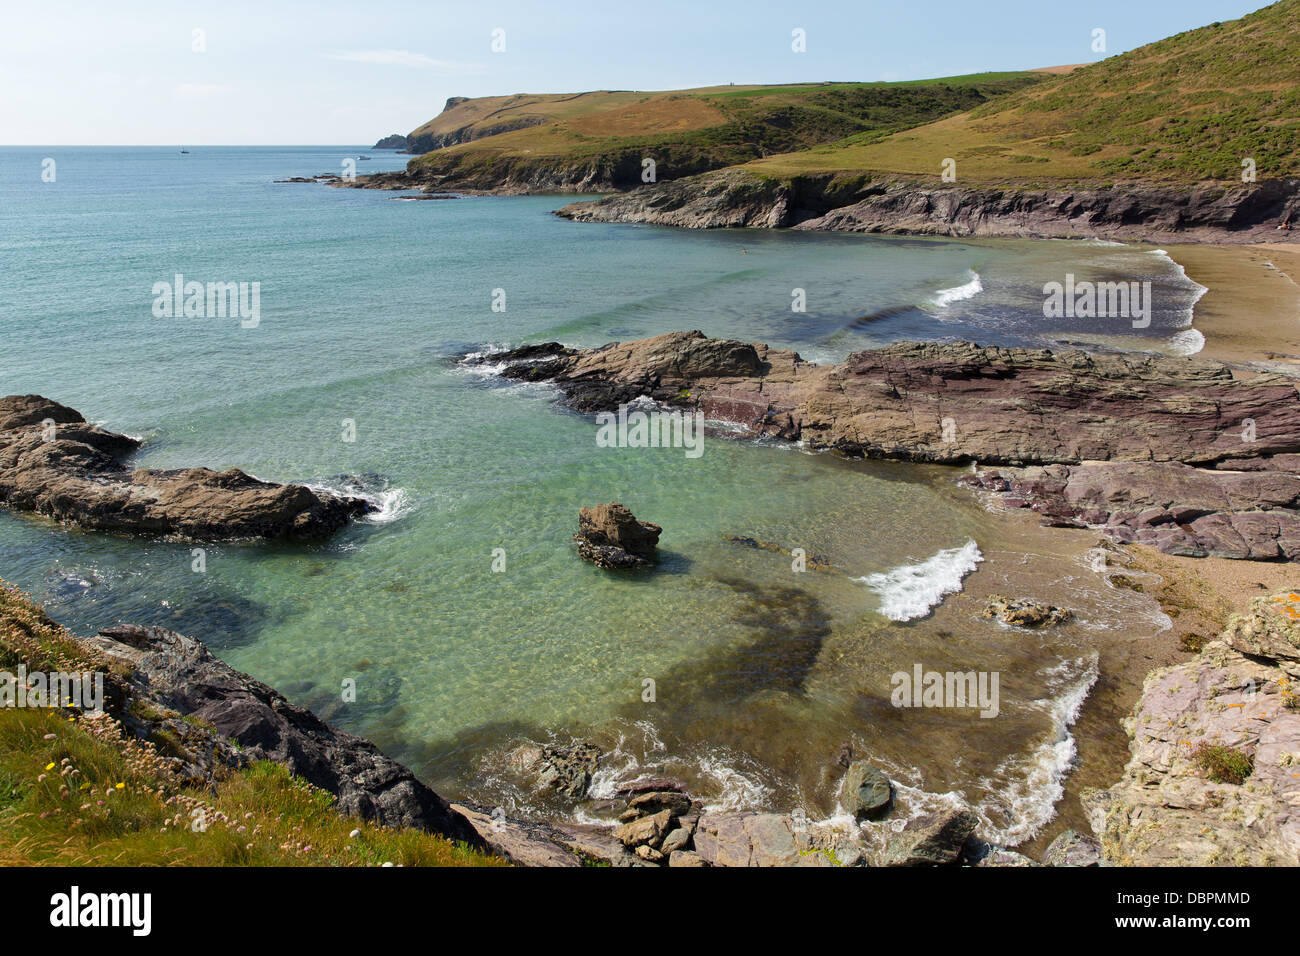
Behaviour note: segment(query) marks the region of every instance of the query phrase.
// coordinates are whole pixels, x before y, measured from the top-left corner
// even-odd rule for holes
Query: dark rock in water
[[[913,819],[907,823],[903,830],[891,837],[887,845],[882,862],[885,866],[919,866],[950,865],[958,862],[967,839],[971,836],[979,822],[977,816],[969,810],[947,810]]]
[[[1027,599],[1009,599],[1001,595],[995,594],[989,597],[982,616],[987,619],[996,619],[1010,625],[1029,628],[1038,628],[1065,623],[1073,619],[1073,611]]]
[[[625,784],[616,789],[616,796],[626,798],[645,793],[671,791],[685,794],[686,788],[685,783],[675,778],[661,777],[654,777]]]
[[[538,770],[538,784],[540,788],[556,790],[576,800],[585,799],[593,775],[598,766],[601,752],[596,746],[584,741],[568,746],[547,745],[542,748]]]
[[[220,473],[204,468],[164,470],[129,469],[118,460],[138,449],[140,441],[89,425],[78,412],[37,395],[0,397],[0,502],[15,510],[31,512],[96,530],[208,540],[251,538],[316,538],[332,533],[356,517],[376,509],[363,499],[319,493],[301,485],[264,482],[233,468]]]
[[[655,561],[658,540],[662,530],[660,526],[639,520],[623,505],[616,502],[580,508],[580,532],[573,537],[578,544],[578,553],[583,559],[609,570],[647,567]]]
[[[285,766],[290,772],[335,795],[340,812],[391,827],[415,827],[479,846],[484,845],[472,825],[403,766],[385,756],[370,742],[330,727],[309,711],[296,707],[276,691],[215,659],[200,642],[163,628],[126,625],[107,629],[86,640],[95,649],[131,668],[126,679],[136,699],[199,721],[174,720],[169,727],[187,735],[186,749],[195,749],[192,738],[199,734],[212,738],[206,750],[217,754],[222,762],[241,766],[252,760],[268,760]],[[229,740],[239,746],[232,754]]]
[[[1043,856],[1043,864],[1051,866],[1078,867],[1095,867],[1101,865],[1101,845],[1096,839],[1072,830],[1066,830],[1053,840],[1045,850]]]
[[[1025,855],[1009,849],[988,843],[973,835],[967,839],[958,862],[964,866],[999,867],[1036,867],[1041,865]]]
[[[887,813],[892,804],[893,795],[891,782],[886,774],[864,761],[858,761],[850,764],[840,792],[840,801],[845,810],[859,819],[879,819]]]
[[[372,149],[380,149],[403,150],[407,149],[408,143],[408,138],[404,135],[395,133],[383,137],[375,143]]]
[[[778,543],[748,536],[726,535],[727,540],[742,547],[784,554],[793,557],[793,550]],[[818,571],[834,571],[835,569],[829,557],[821,554],[805,552],[803,556],[806,567],[811,570]]]

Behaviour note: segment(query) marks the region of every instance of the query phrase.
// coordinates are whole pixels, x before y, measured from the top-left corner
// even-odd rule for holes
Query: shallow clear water
[[[555,339],[581,346],[687,328],[799,349],[808,359],[836,361],[855,349],[904,338],[973,339],[983,344],[1126,343],[1187,352],[1186,327],[1198,288],[1154,250],[1081,243],[980,242],[577,224],[551,217],[558,196],[397,202],[392,193],[273,183],[273,179],[338,171],[342,158],[368,153],[359,172],[399,167],[406,157],[354,147],[260,148],[0,149],[0,331],[4,345],[2,393],[38,392],[77,408],[92,420],[146,438],[141,465],[240,467],[262,478],[334,485],[353,475],[386,503],[383,519],[356,525],[319,547],[208,545],[205,573],[192,572],[191,545],[86,534],[0,513],[0,574],[32,593],[60,620],[84,632],[122,620],[165,624],[205,640],[220,656],[408,761],[448,795],[533,805],[504,767],[520,740],[579,734],[615,750],[597,789],[651,766],[683,775],[716,804],[834,810],[835,748],[848,741],[925,790],[980,800],[991,823],[1018,839],[1045,813],[1069,755],[1059,711],[1087,685],[1097,637],[1150,628],[1145,610],[1117,601],[1080,562],[1078,546],[989,514],[942,469],[844,462],[786,447],[709,438],[698,460],[671,449],[597,449],[592,422],[558,408],[547,388],[510,386],[456,367],[453,356],[486,345]],[[579,505],[616,499],[663,527],[664,565],[652,574],[614,577],[578,561],[570,545]],[[922,562],[974,540],[984,559],[959,593],[922,620],[896,623],[878,613],[885,596],[857,579]],[[889,675],[918,661],[933,669],[1002,669],[1001,717],[890,708]],[[1042,283],[1082,277],[1151,279],[1158,306],[1150,329],[1135,333],[1128,321],[1044,320]],[[1072,594],[1083,621],[1047,640],[1007,632],[976,617],[975,598],[1007,580]],[[237,319],[154,318],[152,286],[179,273],[192,280],[260,282],[261,324],[243,329]],[[787,554],[744,547],[727,536],[745,536],[828,556],[836,571],[794,574]],[[806,290],[807,313],[791,312],[792,289]],[[55,183],[40,181],[46,155],[58,163]],[[342,703],[340,686],[355,678],[358,701]],[[656,681],[656,702],[641,700],[646,678]],[[496,289],[505,290],[506,311],[491,311]],[[505,571],[491,570],[496,548],[505,549]],[[342,441],[346,420],[355,421],[356,441]]]

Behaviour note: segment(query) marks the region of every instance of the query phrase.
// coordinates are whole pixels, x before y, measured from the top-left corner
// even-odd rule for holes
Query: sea
[[[459,357],[542,340],[587,347],[683,329],[795,349],[811,362],[839,362],[852,352],[907,339],[1193,355],[1203,342],[1192,321],[1201,288],[1160,248],[1089,241],[968,240],[574,223],[552,215],[571,196],[465,197],[417,202],[408,194],[276,180],[400,169],[409,157],[358,146],[239,147],[0,147],[0,390],[43,394],[144,442],[134,463],[153,468],[205,466],[369,496],[380,510],[320,544],[203,543],[91,533],[0,510],[0,574],[79,634],[124,621],[167,626],[202,640],[221,658],[405,762],[443,795],[521,813],[610,822],[599,802],[638,778],[675,776],[708,808],[844,817],[838,791],[848,754],[886,768],[897,784],[900,821],[945,804],[973,805],[986,835],[1010,846],[1035,837],[1056,818],[1078,750],[1073,731],[1108,647],[1144,641],[1170,624],[1145,596],[1109,586],[1092,534],[1044,529],[955,485],[962,469],[844,460],[784,442],[741,440],[711,429],[697,458],[678,448],[600,448],[593,419],[564,409],[549,386],[506,382]],[[614,575],[578,560],[572,542],[579,506],[616,500],[664,528],[656,570]],[[1146,318],[1045,315],[1046,285],[1070,282],[1149,282],[1151,308]],[[537,746],[593,741],[604,753],[588,802],[536,790],[526,758]],[[898,706],[899,674],[909,679],[921,672],[997,674],[996,716],[969,707]],[[1005,628],[980,614],[993,592],[1046,600],[1075,610],[1074,622],[1042,633]],[[242,283],[256,314],[185,315],[167,307],[175,283]]]

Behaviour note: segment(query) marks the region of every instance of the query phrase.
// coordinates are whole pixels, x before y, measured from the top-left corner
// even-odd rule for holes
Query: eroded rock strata
[[[690,228],[749,227],[948,236],[1013,236],[1035,238],[1100,237],[1149,241],[1238,238],[1259,241],[1279,238],[1275,226],[1285,218],[1300,216],[1300,179],[1275,179],[1249,185],[1218,185],[1183,188],[1142,185],[1069,189],[997,188],[939,184],[863,174],[825,174],[784,179],[761,176],[743,169],[732,168],[649,185],[601,199],[571,203],[556,211],[560,217],[581,221],[650,223]]]
[[[1214,361],[1140,354],[1106,355],[1070,350],[984,348],[970,343],[902,343],[852,354],[840,365],[810,364],[790,350],[707,337],[695,330],[579,351],[556,343],[528,346],[491,356],[506,378],[556,384],[571,407],[584,412],[608,411],[646,396],[665,406],[701,410],[708,419],[740,425],[743,434],[794,440],[849,456],[977,466],[968,483],[1001,496],[1008,505],[1033,509],[1049,524],[1096,527],[1118,540],[1148,543],[1168,553],[1261,560],[1300,559],[1300,394],[1290,379]]]
[[[0,397],[0,503],[16,511],[30,512],[96,530],[208,540],[248,538],[317,538],[334,532],[354,518],[374,510],[374,506],[360,498],[330,495],[299,485],[261,481],[233,468],[220,473],[206,468],[159,470],[130,468],[121,461],[137,449],[141,441],[88,424],[79,412],[37,395]]]

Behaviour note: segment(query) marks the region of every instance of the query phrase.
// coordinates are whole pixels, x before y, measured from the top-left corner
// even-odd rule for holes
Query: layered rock
[[[579,533],[574,535],[579,555],[585,560],[607,570],[645,568],[655,562],[657,543],[662,530],[657,524],[638,520],[623,504],[613,502],[580,509],[579,521],[580,527]]]
[[[1107,862],[1125,865],[1300,865],[1300,707],[1296,693],[1300,670],[1300,594],[1293,592],[1254,600],[1247,612],[1234,616],[1220,636],[1191,661],[1152,672],[1145,681],[1142,696],[1124,725],[1131,738],[1131,756],[1120,782],[1105,790],[1084,791],[1082,800]],[[1201,745],[1221,747],[1242,756],[1251,773],[1240,783],[1217,782],[1199,757]]]
[[[581,221],[650,223],[690,228],[748,227],[950,236],[1013,236],[1031,238],[1076,238],[1097,237],[1151,241],[1186,241],[1192,238],[1260,241],[1277,239],[1276,224],[1286,217],[1300,215],[1300,179],[1268,180],[1255,185],[1210,185],[1185,188],[1127,185],[1106,188],[1048,189],[944,185],[869,174],[824,174],[785,179],[765,177],[738,167],[649,185],[622,194],[566,205],[556,212],[561,217]]]
[[[987,619],[995,619],[1012,626],[1030,628],[1041,628],[1068,622],[1074,617],[1070,610],[1027,599],[1010,599],[997,594],[989,596],[982,616]]]
[[[388,826],[420,828],[477,846],[483,845],[473,827],[405,767],[383,755],[371,742],[335,729],[265,685],[217,660],[196,640],[162,628],[125,625],[106,629],[84,641],[108,660],[120,664],[131,703],[124,711],[130,725],[136,713],[161,714],[167,733],[180,738],[186,775],[203,778],[218,764],[240,767],[251,761],[268,760],[285,766],[291,773],[336,796],[339,812]]]
[[[140,447],[139,440],[88,424],[79,412],[37,395],[0,398],[0,502],[14,510],[31,512],[91,529],[136,534],[175,535],[198,540],[253,538],[314,538],[332,533],[356,517],[376,509],[362,498],[334,496],[294,484],[283,485],[259,480],[233,468],[220,473],[206,468],[165,470],[131,469],[120,461]]]
[[[1098,526],[1119,540],[1147,542],[1167,552],[1255,559],[1300,557],[1299,479],[1293,473],[1300,458],[1300,396],[1290,379],[1206,360],[1146,355],[1097,355],[1071,350],[985,348],[969,343],[904,343],[852,354],[840,366],[807,363],[794,351],[707,337],[695,330],[581,351],[550,342],[493,355],[508,379],[554,382],[575,410],[603,412],[645,397],[667,406],[699,409],[707,418],[739,425],[742,434],[795,440],[850,456],[984,466],[968,481],[1040,513],[1046,523]]]

